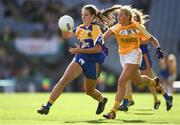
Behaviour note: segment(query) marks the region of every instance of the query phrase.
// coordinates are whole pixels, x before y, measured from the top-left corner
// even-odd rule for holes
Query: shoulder
[[[117,24],[113,25],[113,26],[109,28],[113,33],[114,31],[114,33],[118,31],[122,28],[121,24]]]
[[[100,26],[96,24],[93,24],[92,27],[92,34],[102,34],[102,32]]]
[[[96,24],[92,24],[93,28],[93,29],[97,29],[100,30],[100,26]]]
[[[132,24],[130,24],[138,28],[140,27],[146,29],[145,25],[139,23],[135,21],[132,21]]]
[[[83,24],[78,25],[80,26],[76,26],[79,27],[83,27],[85,25]]]
[[[71,30],[74,31],[72,32],[76,33],[80,31],[80,30],[84,25],[85,24],[81,24]]]

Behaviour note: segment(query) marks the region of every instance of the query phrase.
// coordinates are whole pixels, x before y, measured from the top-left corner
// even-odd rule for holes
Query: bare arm
[[[99,45],[96,45],[95,47],[83,49],[84,48],[78,48],[80,47],[74,48],[70,47],[69,50],[70,53],[73,54],[79,53],[92,54],[99,53],[100,52],[102,48],[101,45],[97,44]]]
[[[139,25],[138,24],[138,28],[141,33],[144,33],[142,34],[148,38],[148,40],[150,40],[153,45],[156,49],[156,54],[158,59],[160,59],[164,57],[164,55],[162,49],[160,47],[159,41],[152,35],[147,31],[146,30],[146,29]]]
[[[160,46],[159,41],[151,34],[143,27],[140,25],[138,25],[138,28],[142,34],[148,38],[148,42],[149,40],[155,48],[161,47]]]
[[[151,36],[149,40],[150,40],[152,44],[156,49],[156,55],[158,59],[162,59],[164,56],[162,49],[160,47],[159,41],[153,36]]]
[[[160,46],[159,41],[152,35],[149,40],[150,40],[150,41],[155,48],[161,47]]]
[[[103,35],[104,40],[105,40],[111,36],[113,35],[113,33],[109,28]]]

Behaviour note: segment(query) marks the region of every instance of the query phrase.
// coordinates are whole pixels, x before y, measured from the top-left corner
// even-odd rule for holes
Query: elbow
[[[100,53],[102,49],[102,48],[99,44],[96,48],[95,52],[98,53]]]
[[[98,48],[97,53],[100,53],[101,51],[101,49],[99,49]]]
[[[151,36],[150,39],[150,41],[154,42],[158,42],[156,38],[153,36]]]

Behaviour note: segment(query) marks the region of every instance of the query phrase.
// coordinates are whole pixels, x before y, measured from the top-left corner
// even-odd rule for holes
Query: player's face
[[[81,14],[82,16],[82,20],[84,24],[89,24],[93,21],[93,17],[90,12],[86,9],[82,9],[82,13]]]
[[[127,16],[123,10],[122,10],[118,12],[118,22],[121,23],[125,23],[129,21],[129,16]]]

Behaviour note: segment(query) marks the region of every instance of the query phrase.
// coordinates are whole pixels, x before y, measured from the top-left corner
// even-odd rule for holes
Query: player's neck
[[[86,23],[84,24],[87,29],[89,27],[91,23]]]
[[[123,26],[127,26],[131,24],[131,22],[121,22],[122,27]]]
[[[85,23],[84,25],[86,29],[90,27],[89,26],[92,24],[90,23]]]

